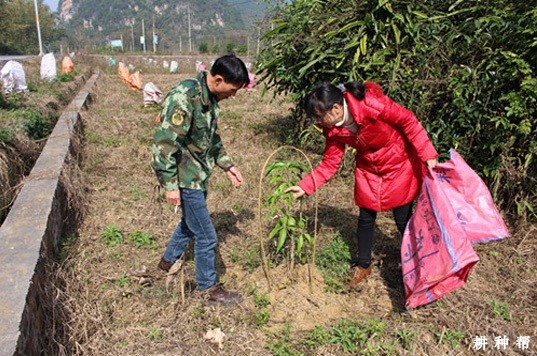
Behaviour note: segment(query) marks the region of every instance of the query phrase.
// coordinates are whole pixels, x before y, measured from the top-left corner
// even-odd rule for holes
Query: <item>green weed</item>
[[[105,147],[115,147],[119,146],[122,142],[123,141],[122,137],[115,135],[110,135],[104,137],[102,142]]]
[[[205,315],[205,308],[201,307],[196,307],[192,310],[191,314],[193,318],[200,319],[204,317]]]
[[[438,341],[449,345],[452,350],[455,350],[458,346],[460,342],[464,337],[465,336],[464,332],[462,332],[447,328],[447,330],[446,328],[442,334],[435,333],[436,336]]]
[[[115,285],[119,287],[124,288],[128,287],[132,284],[131,283],[129,279],[125,274],[121,274],[114,282]]]
[[[6,99],[3,99],[3,96],[0,95],[2,99],[1,101],[0,99],[0,108],[3,109],[16,109],[20,107],[24,104],[24,97],[22,93],[18,93],[14,92],[8,95]]]
[[[124,242],[124,238],[123,234],[120,229],[116,226],[112,224],[107,226],[106,227],[104,231],[101,235],[101,242],[108,246],[115,246],[123,243]]]
[[[69,233],[65,235],[62,235],[60,242],[61,245],[60,250],[58,257],[59,261],[63,261],[69,256],[69,252],[67,252],[65,248],[71,245],[75,242],[78,237],[78,235],[74,233]]]
[[[416,333],[416,331],[412,330],[401,329],[396,332],[396,335],[398,340],[402,347],[406,350],[410,350],[412,346],[415,341]]]
[[[511,321],[511,315],[509,310],[509,306],[507,302],[501,302],[494,300],[493,300],[489,302],[490,306],[493,314],[507,321]]]
[[[56,81],[61,83],[65,82],[69,82],[74,80],[74,78],[73,74],[67,73],[61,73],[56,76]]]
[[[139,230],[133,230],[128,236],[128,241],[132,244],[137,248],[149,248],[153,249],[157,247],[157,245],[154,240],[152,234],[148,232],[143,232]]]
[[[320,248],[316,258],[316,264],[322,272],[327,286],[327,290],[333,292],[339,292],[344,289],[345,283],[349,270],[349,265],[351,258],[349,248],[338,231],[329,240],[328,244]]]
[[[329,331],[325,328],[321,326],[317,325],[314,329],[310,331],[304,343],[306,346],[315,348],[319,346],[329,344],[331,340],[331,335]]]
[[[270,311],[268,307],[270,304],[270,300],[269,296],[258,292],[255,290],[252,291],[254,304],[258,310],[254,313],[254,317],[256,321],[256,326],[262,326],[267,324],[270,318]]]
[[[126,340],[121,340],[117,342],[117,343],[113,346],[118,349],[123,349],[128,346],[128,341]]]
[[[257,269],[261,264],[260,253],[260,248],[257,244],[256,246],[252,247],[245,251],[243,264],[247,269],[249,271],[253,271]]]
[[[300,352],[295,350],[292,344],[291,330],[291,326],[288,324],[286,324],[279,334],[274,335],[275,339],[267,342],[267,346],[270,351],[276,356],[303,356],[304,354]]]
[[[328,344],[339,345],[344,352],[353,354],[370,355],[380,355],[391,354],[395,349],[395,345],[373,343],[374,339],[380,336],[384,333],[385,323],[375,319],[370,319],[365,322],[353,321],[343,319],[338,321],[334,327],[327,329],[317,325],[309,334],[304,343],[307,347],[314,348],[319,346]]]
[[[163,336],[161,332],[155,327],[150,327],[148,331],[145,336],[146,336],[147,339],[151,341],[159,341],[163,339]]]
[[[86,139],[88,143],[95,144],[101,142],[102,138],[97,132],[93,131],[88,129],[88,130],[85,131],[85,139]]]
[[[254,298],[254,303],[256,307],[261,308],[265,307],[269,305],[270,305],[270,299],[268,295],[263,294],[256,292],[255,291]]]
[[[147,194],[145,192],[141,191],[139,187],[135,184],[131,184],[129,188],[133,200],[136,201],[142,200],[146,198],[147,198]]]
[[[256,321],[256,325],[258,326],[262,326],[267,324],[270,319],[270,311],[267,307],[263,307],[258,310],[258,311],[254,313],[254,317]]]
[[[230,261],[236,264],[240,264],[242,266],[250,272],[254,271],[261,265],[260,254],[260,247],[257,245],[251,247],[245,251],[240,251],[236,249],[230,249],[229,255]]]

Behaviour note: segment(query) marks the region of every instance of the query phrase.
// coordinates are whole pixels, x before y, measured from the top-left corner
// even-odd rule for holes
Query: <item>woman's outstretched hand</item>
[[[299,198],[305,194],[304,190],[298,186],[294,186],[287,188],[285,191],[286,193],[291,192],[293,193],[293,197],[294,199],[298,199]]]
[[[437,159],[432,159],[427,161],[426,162],[426,163],[429,168],[433,168],[438,164]]]

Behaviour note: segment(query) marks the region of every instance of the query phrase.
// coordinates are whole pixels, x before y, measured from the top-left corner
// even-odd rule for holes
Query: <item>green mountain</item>
[[[129,0],[115,1],[93,0],[60,0],[58,7],[60,26],[64,27],[73,46],[104,46],[112,40],[123,39],[125,50],[142,48],[141,38],[144,33],[146,46],[152,46],[153,32],[158,36],[158,51],[169,52],[188,52],[192,43],[192,50],[196,51],[204,45],[211,50],[227,45],[242,46],[253,40],[256,32],[251,29],[255,23],[263,18],[267,6],[266,2],[257,0],[178,0],[173,2],[165,0]]]

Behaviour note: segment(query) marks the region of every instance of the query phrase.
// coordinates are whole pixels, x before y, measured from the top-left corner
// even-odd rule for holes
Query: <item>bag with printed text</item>
[[[489,190],[481,179],[454,150],[450,150],[451,159],[438,165],[428,173],[424,180],[417,202],[415,210],[404,232],[401,250],[402,268],[407,308],[414,308],[431,302],[463,286],[466,282],[473,267],[480,260],[473,248],[471,243],[490,241],[508,237],[507,228],[492,200]]]

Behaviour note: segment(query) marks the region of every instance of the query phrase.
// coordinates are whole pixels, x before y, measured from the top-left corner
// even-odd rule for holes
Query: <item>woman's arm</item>
[[[340,165],[345,152],[345,144],[337,141],[336,139],[327,139],[325,148],[321,162],[308,174],[297,184],[308,196],[312,194],[334,176]]]

